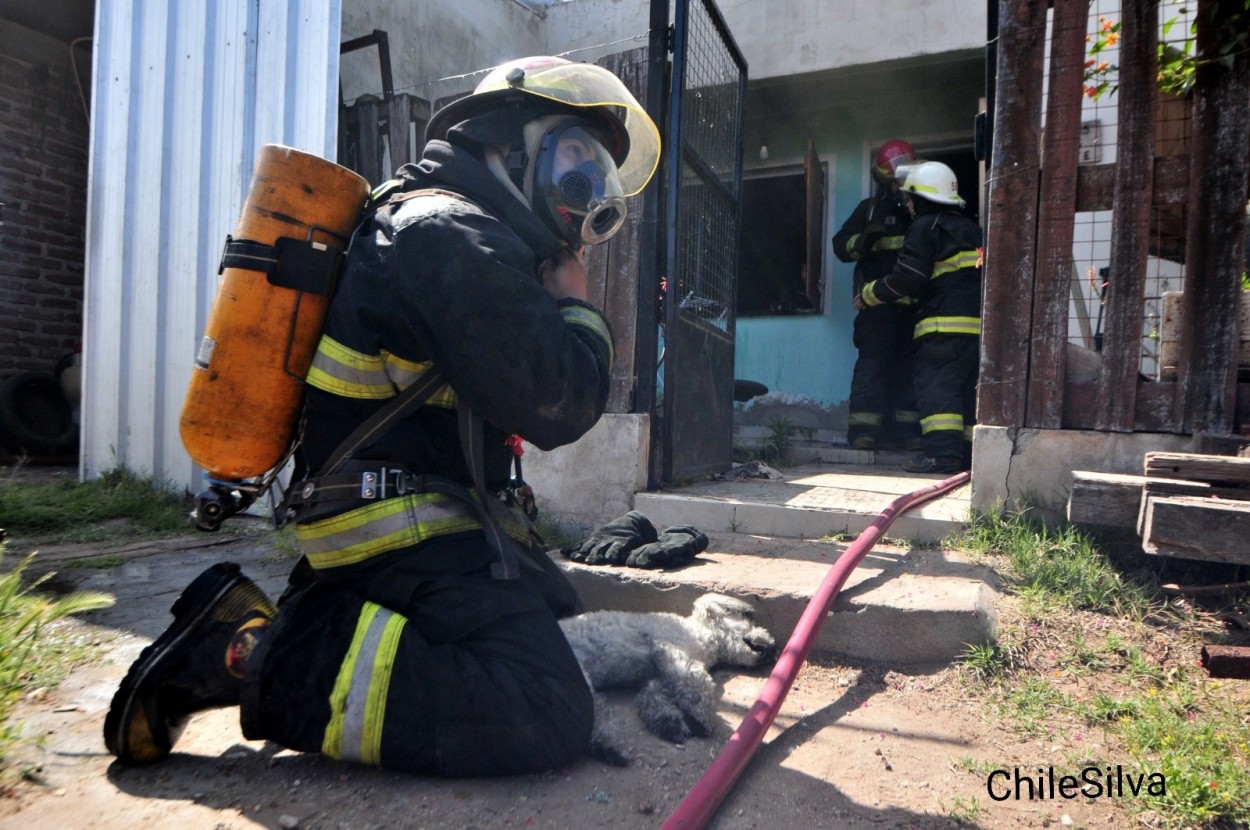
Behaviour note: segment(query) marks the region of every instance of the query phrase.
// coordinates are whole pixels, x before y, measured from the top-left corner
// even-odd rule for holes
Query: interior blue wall
[[[853,310],[851,303],[853,265],[840,262],[833,256],[831,239],[858,202],[868,194],[867,149],[891,138],[903,138],[922,148],[971,146],[974,120],[984,86],[975,58],[960,64],[945,77],[936,69],[920,84],[914,67],[899,71],[890,96],[876,99],[871,106],[862,101],[813,100],[806,119],[801,113],[784,120],[773,117],[753,125],[748,96],[747,170],[782,164],[801,164],[808,138],[813,139],[818,156],[828,165],[824,246],[822,314],[738,318],[736,325],[735,377],[762,382],[773,394],[830,409],[847,401],[856,352],[852,340]],[[766,128],[769,161],[757,160],[758,138]],[[978,184],[961,182],[961,189]]]

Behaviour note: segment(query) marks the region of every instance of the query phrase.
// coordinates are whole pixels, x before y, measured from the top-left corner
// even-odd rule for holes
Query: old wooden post
[[[1073,217],[1075,209],[1088,0],[1055,0],[1054,13],[1039,214],[1036,277],[1033,294],[1031,351],[1028,371],[1027,426],[1046,429],[1059,429],[1062,421],[1069,316],[1068,312],[1072,270]]]
[[[1190,207],[1187,226],[1186,282],[1182,307],[1177,390],[1187,432],[1231,433],[1234,423],[1239,338],[1240,278],[1244,268],[1244,232],[1248,174],[1247,135],[1250,130],[1250,58],[1238,48],[1225,59],[1199,62],[1194,85],[1193,137],[1190,166]],[[1221,44],[1250,27],[1243,4],[1201,0],[1196,13],[1198,54],[1221,55]]]
[[[1039,134],[1047,4],[1044,0],[1001,0],[999,7],[998,63],[987,223],[982,348],[977,417],[979,424],[1020,427],[1024,424],[1038,209]]]

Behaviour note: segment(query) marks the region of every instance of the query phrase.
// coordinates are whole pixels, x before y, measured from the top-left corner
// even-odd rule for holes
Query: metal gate
[[[713,0],[678,0],[674,19],[672,77],[668,129],[666,282],[664,314],[662,468],[665,482],[723,471],[732,465],[732,436],[735,310],[739,214],[742,177],[743,128],[747,65]]]

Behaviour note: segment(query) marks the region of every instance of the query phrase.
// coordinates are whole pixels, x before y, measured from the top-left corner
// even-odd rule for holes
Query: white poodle
[[[708,670],[718,665],[753,667],[772,656],[776,646],[773,635],[753,622],[753,607],[747,602],[720,594],[706,594],[696,599],[691,615],[613,611],[595,611],[562,620],[561,625],[594,692],[618,689],[641,689],[635,700],[645,728],[665,740],[678,743],[693,735],[704,737],[711,734],[719,692]],[[596,694],[596,724],[590,753],[603,760],[620,766],[629,762],[601,699]]]

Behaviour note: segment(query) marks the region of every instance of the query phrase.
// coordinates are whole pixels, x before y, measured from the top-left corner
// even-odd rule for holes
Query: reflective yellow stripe
[[[846,243],[846,248],[852,260],[861,260],[863,255],[858,250],[858,245],[861,234],[853,234],[848,239]]]
[[[480,529],[481,525],[469,506],[455,497],[439,493],[414,493],[373,503],[326,519],[296,525],[296,536],[301,548],[314,568],[325,569],[356,564],[374,556],[446,535]],[[517,540],[529,544],[529,532],[524,520],[511,511],[504,511],[504,531]]]
[[[936,316],[923,319],[918,322],[914,331],[914,337],[920,337],[928,334],[943,333],[979,336],[981,331],[981,322],[979,317],[948,317]]]
[[[848,416],[848,426],[880,426],[884,417],[879,413],[860,412],[851,412]]]
[[[344,397],[374,400],[389,398],[411,385],[431,367],[433,363],[411,361],[383,351],[376,355],[367,355],[356,351],[324,335],[320,341],[307,378],[308,385]],[[454,408],[457,400],[450,386],[444,386],[427,401],[426,405]]]
[[[606,323],[600,314],[588,308],[570,305],[561,307],[560,312],[566,324],[581,327],[594,333],[607,345],[609,357],[609,365],[611,365],[614,359],[613,341]]]
[[[882,237],[875,242],[872,249],[874,251],[889,251],[900,250],[903,246],[904,236],[900,235]]]
[[[973,433],[974,425],[966,425],[964,428],[964,436],[967,441],[970,442],[973,440]]]
[[[371,356],[357,352],[339,343],[328,336],[322,336],[307,377],[309,385],[340,396],[362,399],[380,399],[393,396],[396,391],[385,371],[385,361],[382,355]]]
[[[957,431],[963,434],[964,428],[964,421],[962,415],[958,413],[938,413],[934,415],[920,419],[922,434],[928,434],[941,431]]]
[[[919,416],[918,412],[910,410],[895,410],[893,414],[896,423],[916,424],[919,420]]]
[[[884,302],[875,295],[873,288],[876,281],[872,281],[864,285],[860,295],[865,305],[871,307],[880,305]]]
[[[349,760],[376,765],[380,763],[381,743],[389,684],[400,639],[406,619],[402,616],[367,601],[362,607],[352,641],[340,667],[330,699],[331,717],[323,737],[323,754],[336,759]]]
[[[980,267],[982,254],[979,250],[964,250],[949,258],[936,262],[934,266],[932,277],[936,278],[948,273],[965,269],[974,269]]]

